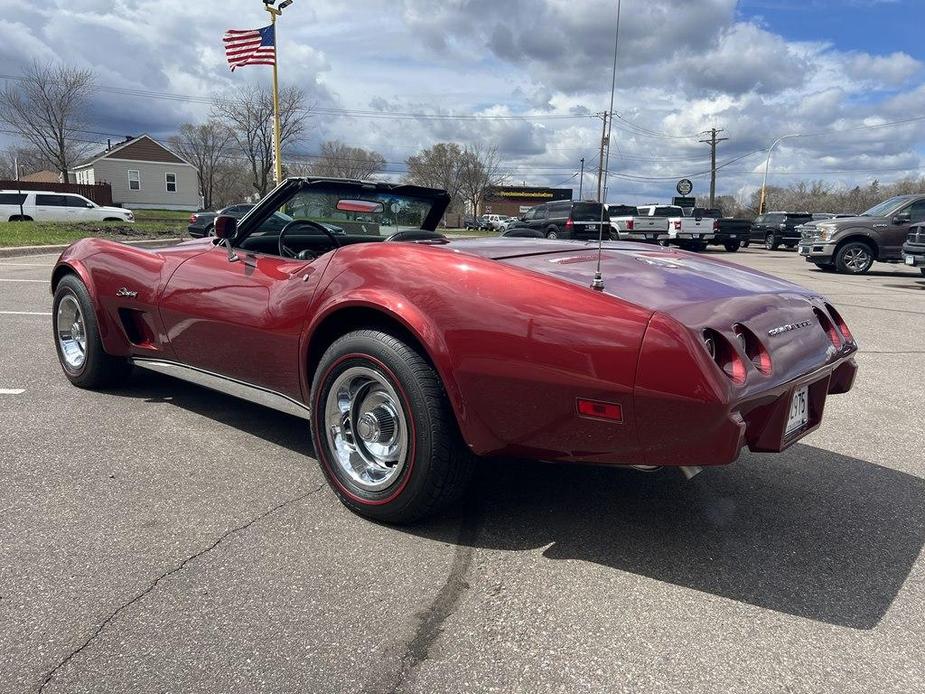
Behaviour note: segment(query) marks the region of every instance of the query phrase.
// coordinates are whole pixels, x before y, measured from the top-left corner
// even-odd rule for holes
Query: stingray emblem
[[[804,322],[783,325],[773,329],[768,332],[769,336],[777,336],[810,326],[813,322],[809,321],[802,321]]]
[[[137,297],[138,293],[137,291],[132,291],[122,286],[116,293],[117,298],[118,297],[133,298]]]

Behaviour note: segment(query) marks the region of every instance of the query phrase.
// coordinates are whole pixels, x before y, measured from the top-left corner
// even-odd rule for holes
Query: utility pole
[[[585,162],[585,158],[581,158],[580,163],[581,167],[580,170],[580,181],[579,196],[579,200],[583,200],[583,185]]]
[[[599,159],[598,183],[597,188],[597,201],[602,202],[603,183],[605,171],[605,149],[608,145],[608,119],[610,115],[607,111],[597,115],[603,119],[603,125]]]
[[[716,149],[718,142],[726,141],[730,138],[718,138],[717,135],[725,131],[714,127],[710,131],[706,131],[700,134],[710,134],[710,140],[701,140],[700,142],[711,146],[711,174],[710,201],[709,208],[715,207],[716,181]]]

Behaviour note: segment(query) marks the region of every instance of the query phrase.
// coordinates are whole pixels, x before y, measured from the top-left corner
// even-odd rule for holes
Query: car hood
[[[118,214],[120,215],[131,214],[130,210],[124,208],[111,206],[100,206],[96,208],[106,213]]]
[[[825,220],[818,220],[815,224],[826,224],[833,225],[838,229],[862,226],[871,227],[876,224],[882,224],[889,223],[890,219],[883,217],[858,216],[854,217],[847,217]]]
[[[794,284],[742,266],[692,253],[634,243],[610,242],[605,244],[601,259],[601,270],[605,283],[604,293],[652,310],[667,311],[694,303],[707,303],[734,298],[769,294],[787,294],[810,295],[809,291]],[[597,245],[523,239],[507,239],[503,242],[455,242],[453,248],[589,288],[597,266]]]

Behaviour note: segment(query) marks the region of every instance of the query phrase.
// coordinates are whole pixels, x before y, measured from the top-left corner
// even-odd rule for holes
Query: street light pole
[[[785,135],[775,140],[768,149],[768,153],[764,172],[758,213],[759,215],[763,214],[766,200],[766,191],[769,168],[772,152],[776,146],[786,139],[800,137],[803,135],[797,134],[791,134],[789,135]]]
[[[580,163],[581,164],[580,175],[579,201],[583,199],[583,185],[585,162],[585,158],[581,158]]]

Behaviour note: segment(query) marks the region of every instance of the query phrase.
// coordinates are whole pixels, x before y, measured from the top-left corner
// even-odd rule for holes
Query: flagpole
[[[265,7],[271,17],[274,32],[275,56],[273,63],[273,96],[274,118],[274,146],[275,168],[275,180],[277,185],[283,181],[283,168],[281,148],[281,128],[278,74],[279,52],[279,41],[276,32],[277,16],[281,14],[281,9],[274,8],[267,3]]]

